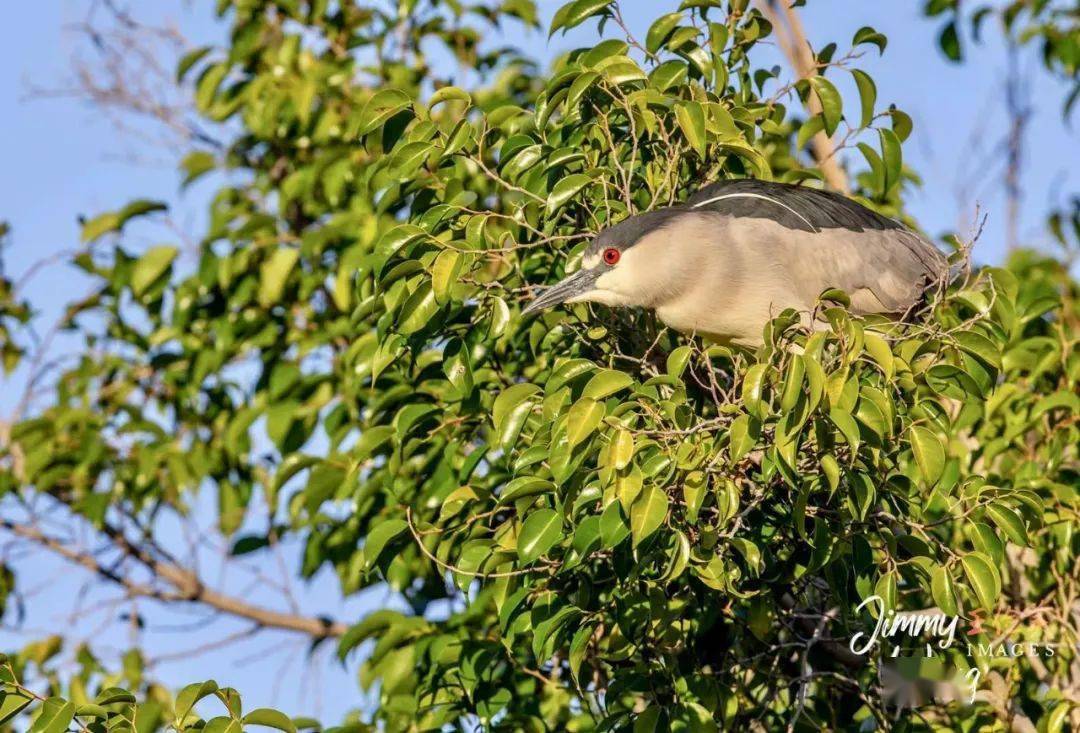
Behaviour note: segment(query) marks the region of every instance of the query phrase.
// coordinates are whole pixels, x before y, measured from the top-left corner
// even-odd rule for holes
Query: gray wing
[[[915,233],[902,228],[856,232],[842,229],[824,230],[818,233],[804,235],[807,255],[799,258],[795,278],[817,292],[803,294],[815,298],[822,290],[832,287],[840,288],[852,297],[852,310],[863,313],[904,311],[920,298],[927,287],[945,277],[948,268],[946,259],[932,244]]]
[[[753,179],[734,179],[713,183],[698,190],[687,202],[690,208],[712,211],[741,218],[766,218],[790,229],[813,232],[838,228],[856,231],[904,229],[903,225],[895,220],[884,216],[838,193],[791,184],[761,181]]]
[[[795,266],[793,276],[805,296],[814,298],[826,288],[841,288],[851,296],[853,309],[860,312],[902,311],[909,307],[931,283],[945,276],[948,262],[934,245],[896,220],[884,216],[840,194],[796,185],[745,179],[716,182],[699,190],[686,202],[690,208],[711,211],[741,219],[764,219],[789,230],[788,238],[797,246],[790,256]]]

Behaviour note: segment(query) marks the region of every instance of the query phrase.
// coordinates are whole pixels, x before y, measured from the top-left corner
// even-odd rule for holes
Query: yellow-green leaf
[[[821,103],[824,122],[824,133],[831,137],[836,130],[843,115],[842,98],[833,84],[823,76],[816,75],[809,78],[809,82]]]
[[[591,398],[583,397],[571,407],[567,416],[566,431],[567,439],[571,448],[579,444],[590,436],[599,425],[604,416],[604,405]]]
[[[133,267],[131,278],[131,286],[132,292],[136,297],[140,296],[163,275],[164,275],[177,255],[178,251],[176,247],[168,246],[159,246],[150,249],[142,255]]]
[[[260,268],[259,303],[264,307],[269,307],[280,301],[288,278],[299,258],[299,250],[291,248],[279,248],[273,252]]]
[[[636,547],[660,527],[667,514],[669,503],[667,495],[663,490],[652,485],[644,489],[634,502],[630,510],[630,521],[633,547]]]
[[[690,101],[676,103],[675,111],[677,123],[687,141],[700,157],[704,158],[706,151],[705,117],[703,108],[698,102]]]
[[[921,474],[928,485],[933,485],[938,481],[944,469],[946,455],[940,439],[928,429],[921,426],[912,426],[909,430],[908,438],[915,458]]]
[[[594,375],[585,386],[581,396],[597,400],[601,400],[632,385],[633,381],[632,377],[624,372],[612,369],[605,369]]]
[[[961,562],[970,585],[977,599],[986,610],[992,610],[995,606],[1001,591],[1001,582],[999,574],[988,556],[980,552],[971,552],[961,557]]]

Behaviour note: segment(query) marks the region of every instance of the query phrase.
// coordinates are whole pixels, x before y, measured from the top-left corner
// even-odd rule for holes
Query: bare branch
[[[157,578],[165,582],[170,588],[164,589],[137,582],[100,562],[90,553],[74,548],[57,538],[44,533],[36,527],[2,519],[0,525],[17,536],[27,539],[88,570],[107,580],[122,586],[130,596],[145,597],[165,602],[183,601],[202,604],[227,614],[252,621],[260,628],[271,628],[304,633],[316,639],[322,639],[342,636],[348,628],[346,624],[323,617],[313,617],[281,612],[257,606],[207,587],[195,573],[178,565],[157,559],[145,548],[132,544],[122,532],[106,524],[102,531],[124,555],[139,562]]]

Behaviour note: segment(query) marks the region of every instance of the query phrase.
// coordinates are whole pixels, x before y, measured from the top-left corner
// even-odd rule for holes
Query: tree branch
[[[31,541],[100,576],[125,588],[130,595],[145,597],[164,602],[185,602],[200,603],[227,614],[254,622],[258,627],[300,632],[317,639],[322,639],[342,636],[348,628],[346,624],[324,617],[312,617],[281,612],[255,605],[206,587],[194,572],[175,564],[157,559],[144,548],[132,544],[120,530],[105,524],[103,531],[123,553],[139,562],[155,576],[171,586],[171,591],[136,582],[101,564],[91,554],[72,548],[59,539],[41,532],[38,528],[0,518],[0,525],[15,535]]]
[[[772,26],[781,50],[799,79],[809,79],[817,74],[818,66],[806,37],[802,23],[795,9],[788,4],[790,0],[759,0],[759,7]],[[828,186],[844,193],[850,193],[848,179],[836,155],[836,147],[833,140],[822,130],[812,137],[811,144],[818,165]],[[806,108],[811,115],[821,114],[822,108],[816,93],[811,92],[807,97]],[[777,2],[783,4],[784,12],[783,18],[776,7]]]

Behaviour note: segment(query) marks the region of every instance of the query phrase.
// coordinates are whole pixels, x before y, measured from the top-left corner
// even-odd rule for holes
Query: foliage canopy
[[[206,231],[193,254],[167,244],[133,252],[122,232],[163,207],[143,200],[86,221],[78,264],[99,285],[92,297],[71,305],[66,324],[85,336],[87,351],[55,377],[51,398],[11,427],[0,470],[5,492],[47,494],[113,537],[136,545],[158,511],[185,513],[201,486],[218,492],[220,531],[232,536],[248,513],[268,506],[264,533],[235,537],[233,553],[257,553],[285,534],[305,538],[301,576],[332,566],[346,595],[385,582],[412,608],[300,631],[362,658],[361,684],[378,685],[379,705],[349,729],[438,730],[446,726],[523,730],[889,729],[876,659],[851,655],[846,640],[874,622],[857,604],[875,593],[897,609],[941,608],[1026,640],[1062,645],[1042,663],[945,653],[948,665],[978,668],[993,684],[975,707],[939,700],[898,723],[914,730],[1003,727],[1017,712],[1051,731],[1071,714],[1077,581],[1078,288],[1061,262],[1022,252],[1007,267],[969,270],[958,252],[959,278],[905,323],[851,317],[835,292],[820,305],[829,328],[804,334],[791,313],[779,314],[756,353],[711,346],[663,329],[647,314],[578,306],[524,319],[518,314],[536,286],[564,275],[596,231],[630,214],[681,200],[706,180],[747,176],[813,183],[822,176],[803,149],[821,131],[859,152],[852,193],[887,215],[902,216],[903,148],[913,123],[899,108],[882,106],[857,51],[886,52],[887,38],[870,27],[815,52],[820,74],[787,85],[756,60],[771,23],[745,0],[686,2],[633,39],[612,0],[576,0],[558,9],[549,33],[600,22],[605,40],[563,55],[547,73],[511,48],[488,49],[481,38],[537,23],[530,0],[471,8],[456,2],[403,0],[395,10],[316,0],[219,0],[232,29],[228,47],[192,50],[178,68],[203,121],[231,136],[225,149],[194,149],[182,163],[184,185],[215,186]],[[311,725],[265,709],[244,713],[237,694],[205,682],[172,695],[132,672],[107,677],[88,656],[82,676],[50,679],[49,700],[35,702],[35,730],[193,728],[228,732],[255,723],[285,730]],[[0,713],[8,717],[34,701],[19,679],[47,665],[48,649],[35,648],[7,659]],[[14,324],[28,317],[25,305],[5,296],[1,336],[8,367],[21,357]]]

